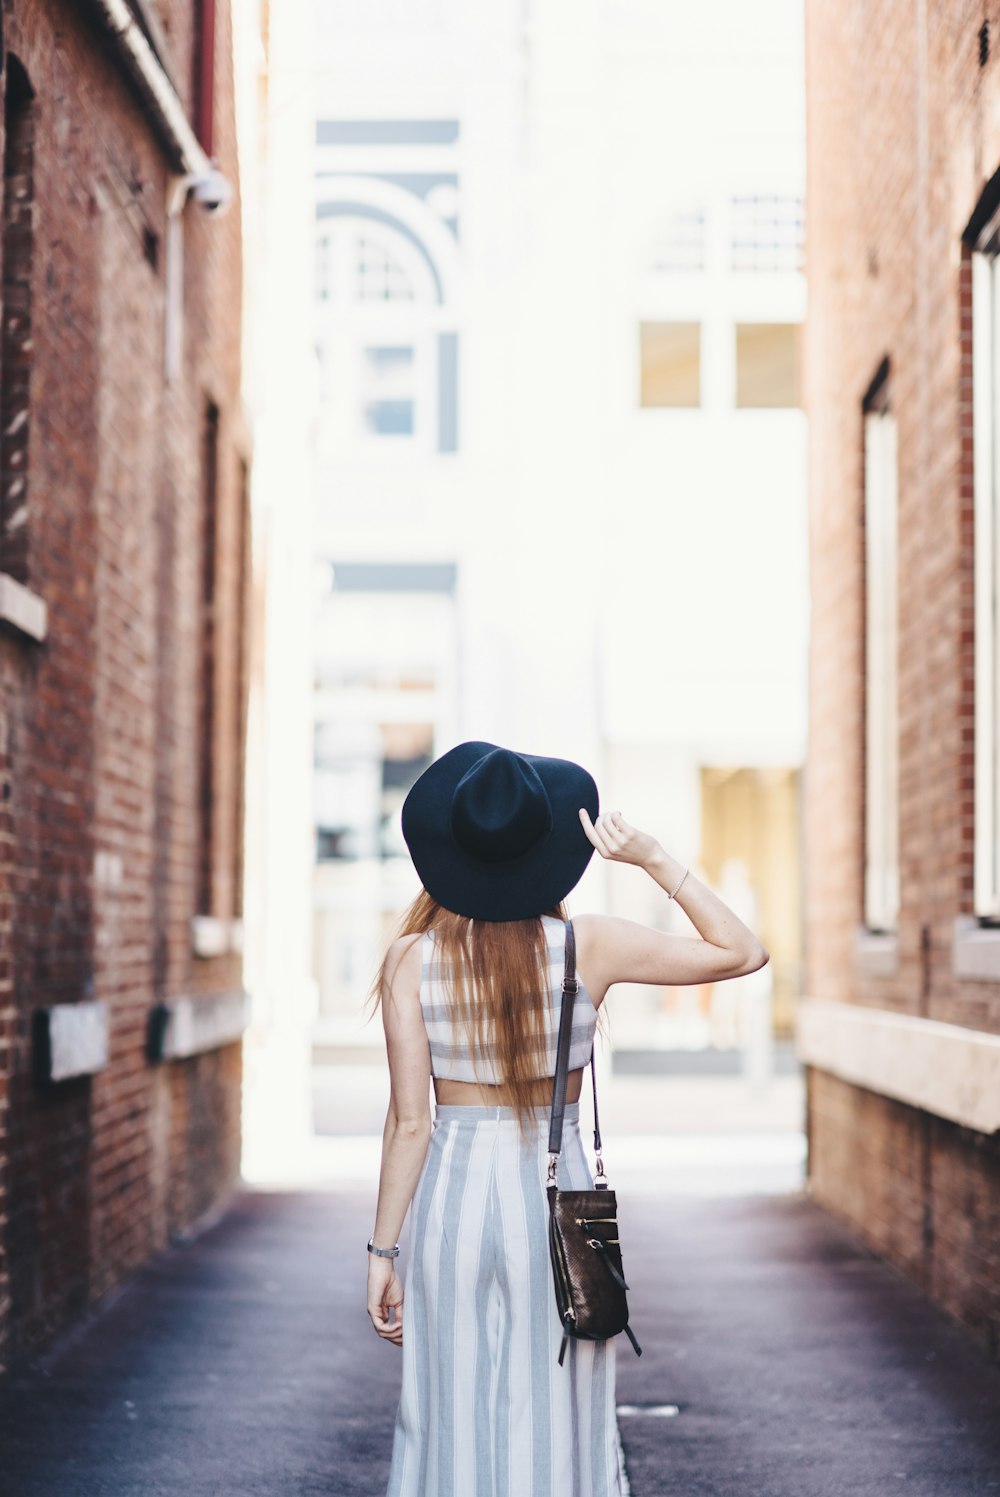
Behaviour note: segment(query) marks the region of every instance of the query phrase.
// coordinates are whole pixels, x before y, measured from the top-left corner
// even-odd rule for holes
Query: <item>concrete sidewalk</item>
[[[960,1497],[1000,1490],[1000,1372],[962,1328],[938,1311],[802,1194],[719,1199],[633,1199],[622,1188],[619,1210],[632,1322],[644,1349],[640,1360],[620,1342],[618,1405],[677,1405],[678,1416],[619,1415],[634,1497],[880,1497],[903,1490],[911,1497]]]
[[[969,1338],[801,1195],[715,1199],[630,1193],[620,1180],[622,1233],[634,1325],[645,1350],[641,1360],[619,1341],[619,1401],[624,1406],[678,1405],[676,1417],[622,1412],[620,1423],[633,1497],[879,1497],[899,1491],[933,1497],[1000,1491],[1000,1372]],[[383,1497],[400,1372],[399,1352],[375,1339],[363,1310],[364,1245],[373,1212],[374,1188],[325,1192],[242,1191],[227,1214],[192,1242],[164,1253],[41,1362],[0,1385],[0,1489],[5,1497],[312,1497]]]

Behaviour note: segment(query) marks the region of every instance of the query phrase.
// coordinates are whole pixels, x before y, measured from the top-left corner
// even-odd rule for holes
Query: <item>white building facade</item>
[[[772,953],[780,1016],[798,981],[797,796],[805,743],[807,592],[804,416],[798,407],[797,342],[806,302],[802,272],[803,121],[800,5],[784,0],[701,12],[671,0],[496,0],[487,8],[436,0],[316,0],[315,321],[320,377],[315,547],[315,951],[321,1047],[374,1042],[360,1009],[385,936],[415,887],[398,833],[398,805],[421,767],[456,740],[474,737],[582,760],[597,777],[604,803],[656,832],[677,856],[745,901]],[[616,997],[612,1031],[621,1048],[728,1043],[712,993]],[[687,929],[686,919],[632,869],[591,868],[572,902]]]

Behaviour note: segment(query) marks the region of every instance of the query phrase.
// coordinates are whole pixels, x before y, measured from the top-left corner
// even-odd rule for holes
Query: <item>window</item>
[[[705,269],[706,245],[706,213],[703,207],[674,211],[654,236],[650,259],[650,269],[657,274],[671,274],[699,272]]]
[[[335,294],[336,258],[336,244],[333,234],[322,232],[317,235],[315,262],[315,284],[317,294],[320,300],[330,300]]]
[[[414,431],[414,402],[410,400],[379,400],[370,402],[365,406],[365,419],[368,430],[375,435],[382,436],[391,435],[412,436]]]
[[[320,459],[388,453],[447,450],[448,431],[441,431],[445,409],[452,413],[457,396],[447,381],[450,364],[439,365],[442,335],[438,327],[440,305],[433,267],[421,248],[400,231],[346,215],[334,215],[319,223],[316,241],[316,268],[320,331],[317,347],[323,412]]]
[[[418,722],[344,725],[333,721],[316,722],[314,742],[314,786],[316,825],[316,854],[318,862],[408,856],[400,825],[401,807],[408,791],[433,758],[433,724]]]
[[[197,912],[201,915],[217,915],[215,864],[215,764],[217,623],[216,619],[218,495],[219,409],[210,401],[205,410],[202,440],[201,623],[201,700],[200,705],[197,900]]]
[[[435,738],[451,733],[456,685],[455,567],[435,563],[333,562],[334,586],[320,609],[315,637],[314,804],[318,861],[381,860],[407,856],[399,822],[406,793],[432,757]]]
[[[366,429],[375,436],[412,436],[414,432],[416,395],[415,386],[416,365],[415,348],[411,345],[366,346],[360,380],[364,398],[363,412]]]
[[[245,787],[249,678],[248,670],[249,588],[252,569],[250,490],[250,474],[248,462],[242,456],[238,461],[238,476],[237,501],[235,682],[236,686],[236,756],[239,767],[233,799],[233,885],[232,912],[235,917],[242,917],[245,866],[244,827],[246,810]]]
[[[341,224],[321,230],[317,236],[315,250],[315,281],[317,293],[321,300],[339,299],[362,303],[411,302],[430,297],[430,287],[425,284],[427,278],[411,250],[408,263],[371,235],[351,233]]]
[[[433,724],[417,722],[381,723],[382,749],[382,792],[379,810],[380,820],[379,837],[380,853],[383,858],[408,855],[401,828],[402,805],[411,787],[432,761],[434,735]]]
[[[2,241],[2,380],[0,384],[0,569],[23,583],[29,583],[29,442],[31,419],[30,390],[32,318],[31,294],[34,250],[33,159],[34,96],[27,74],[15,56],[8,54],[4,117]]]
[[[379,813],[382,773],[377,729],[369,723],[329,720],[316,722],[314,726],[314,772],[313,787],[316,834],[316,855],[319,861],[378,857]]]
[[[801,269],[803,261],[803,203],[801,197],[778,195],[734,196],[731,205],[732,218],[731,263],[734,271],[769,272],[787,272]]]
[[[974,821],[974,914],[989,918],[1000,916],[1000,715],[998,615],[1000,611],[1000,525],[998,521],[998,403],[1000,396],[997,338],[1000,315],[998,287],[998,254],[1000,234],[987,230],[972,258],[972,363],[973,385],[975,714]]]
[[[865,627],[865,825],[864,922],[872,931],[893,931],[897,926],[899,902],[898,805],[898,657],[897,597],[898,593],[897,454],[896,422],[888,403],[888,367],[886,363],[864,404],[864,449]]]
[[[641,404],[643,408],[684,407],[698,407],[700,403],[700,323],[642,322],[640,326]]]
[[[737,408],[795,407],[798,403],[798,352],[799,326],[793,323],[745,323],[736,325]]]
[[[414,288],[404,267],[379,244],[362,237],[358,242],[358,256],[356,264],[357,284],[357,296],[359,301],[412,301],[414,297]]]
[[[365,352],[371,369],[381,374],[389,374],[410,368],[414,361],[414,350],[412,346],[384,346],[380,347],[368,347]]]

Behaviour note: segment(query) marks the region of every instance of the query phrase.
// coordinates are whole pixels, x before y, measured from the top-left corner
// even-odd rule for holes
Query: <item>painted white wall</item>
[[[270,8],[269,49],[263,49],[257,0],[242,0],[234,7],[236,80],[244,227],[244,399],[252,433],[253,637],[248,728],[244,963],[251,1018],[244,1039],[244,1170],[268,1172],[299,1150],[312,1129],[308,1082],[316,991],[312,973],[312,650],[310,600],[313,534],[312,513],[316,372],[313,350],[312,93],[306,84],[311,76],[312,10],[308,0]]]
[[[454,733],[580,759],[594,769],[607,803],[664,816],[678,857],[697,856],[699,763],[801,764],[805,753],[807,595],[805,424],[800,410],[734,410],[734,322],[802,320],[805,284],[798,271],[736,275],[728,258],[728,204],[734,194],[802,193],[805,174],[801,0],[724,0],[706,9],[671,0],[509,0],[473,7],[454,0],[318,0],[316,116],[339,119],[457,118],[462,136],[450,159],[459,173],[460,241],[448,267],[454,294],[447,315],[461,336],[460,451],[441,457],[423,450],[378,462],[331,442],[318,546],[344,559],[453,560],[458,564]],[[639,410],[638,324],[656,318],[703,322],[703,406],[697,410]],[[654,272],[655,247],[674,211],[695,205],[706,209],[707,267],[698,276]],[[576,907],[607,903],[606,870],[597,867],[576,896]],[[316,170],[364,168],[346,147],[316,151]],[[430,146],[421,159],[429,171],[443,158]]]
[[[334,117],[456,116],[461,122],[460,330],[462,335],[461,453],[453,460],[418,462],[399,472],[340,467],[339,483],[360,498],[335,510],[331,543],[342,556],[449,556],[460,561],[463,662],[459,730],[537,746],[572,743],[592,756],[606,738],[675,741],[680,732],[708,752],[788,760],[802,756],[804,725],[804,424],[800,411],[732,411],[731,321],[801,319],[805,289],[798,275],[733,277],[718,254],[702,278],[649,275],[651,238],[671,206],[693,200],[715,204],[732,191],[802,190],[800,7],[781,0],[749,8],[729,2],[704,13],[677,3],[558,3],[543,5],[369,7],[368,29],[335,31],[319,77],[318,110]],[[706,319],[706,408],[696,411],[638,411],[638,320],[671,315]],[[546,645],[561,657],[561,686],[555,691]],[[353,6],[319,7],[359,21]]]

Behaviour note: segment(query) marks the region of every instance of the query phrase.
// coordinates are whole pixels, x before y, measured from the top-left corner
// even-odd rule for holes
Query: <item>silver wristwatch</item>
[[[385,1258],[395,1258],[399,1255],[400,1247],[398,1243],[391,1249],[380,1248],[374,1245],[373,1237],[368,1239],[368,1253]]]

